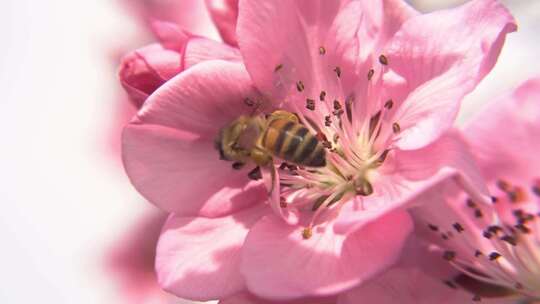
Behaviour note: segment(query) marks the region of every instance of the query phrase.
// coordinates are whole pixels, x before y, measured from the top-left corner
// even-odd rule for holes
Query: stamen
[[[326,54],[326,49],[322,46],[320,46],[319,49],[319,54],[322,55]]]
[[[335,66],[334,71],[339,79],[341,76],[341,71],[340,67],[336,67]]]
[[[392,125],[392,129],[395,134],[399,133],[401,130],[401,128],[399,124],[397,123],[393,123]]]
[[[496,260],[501,257],[501,256],[502,255],[497,252],[493,252],[491,253],[490,253],[488,257],[489,257],[489,260],[492,261]]]
[[[438,231],[439,229],[436,225],[430,224],[428,224],[428,228],[433,231]]]
[[[535,195],[540,197],[540,179],[535,179],[537,180],[534,180],[532,188],[532,191]]]
[[[298,81],[296,84],[297,90],[300,92],[304,91],[305,87],[302,81]]]
[[[454,229],[459,233],[463,232],[464,230],[464,229],[461,224],[456,222],[456,223],[453,224]]]
[[[312,237],[312,229],[309,227],[303,229],[302,234],[303,239],[308,239]]]
[[[249,98],[245,98],[244,100],[244,104],[245,104],[250,107],[253,107],[251,106],[255,105],[255,101],[253,101],[253,100]]]
[[[370,80],[371,80],[375,72],[374,69],[370,69],[367,75],[368,82]]]
[[[331,118],[332,117],[328,115],[326,116],[325,117],[325,125],[326,127],[330,127],[332,123]]]
[[[325,91],[321,91],[319,97],[320,101],[324,101],[326,96],[326,92]]]
[[[384,107],[389,110],[392,109],[393,105],[393,101],[394,100],[390,99],[389,100],[385,102]]]
[[[497,187],[504,192],[506,192],[510,190],[510,184],[507,182],[503,180],[498,180],[496,183]]]
[[[310,98],[306,99],[306,108],[312,111],[316,110],[315,109],[315,101],[312,99],[308,99]]]
[[[283,64],[279,64],[275,67],[274,72],[277,72],[283,68]]]
[[[454,260],[456,256],[456,252],[452,251],[445,251],[443,254],[443,259],[447,260],[448,261],[452,261]]]
[[[379,57],[379,62],[383,65],[388,65],[388,60],[386,56],[381,54]]]

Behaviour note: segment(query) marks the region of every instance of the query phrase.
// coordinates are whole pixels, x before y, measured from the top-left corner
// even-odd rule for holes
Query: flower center
[[[385,94],[383,78],[389,60],[382,54],[378,59],[379,69],[369,69],[364,77],[347,74],[347,70],[334,66],[323,60],[319,81],[311,84],[298,79],[285,99],[285,106],[291,108],[298,115],[300,122],[312,132],[327,150],[326,166],[322,168],[306,168],[285,162],[279,166],[280,204],[281,208],[310,209],[314,212],[312,219],[303,234],[304,238],[311,237],[311,229],[322,211],[339,210],[341,206],[355,196],[363,202],[363,197],[369,196],[376,192],[390,191],[377,183],[380,168],[392,155],[393,144],[399,139],[401,127],[394,119],[396,115],[394,108],[394,101]],[[344,77],[365,79],[363,84],[354,86],[351,92],[347,92],[342,82]],[[276,87],[283,86],[286,77],[281,75],[287,68],[285,64],[280,64],[275,69]],[[318,54],[325,57],[326,51],[321,47]],[[362,96],[361,100],[357,100],[356,96]]]
[[[531,298],[540,299],[540,216],[538,201],[540,197],[540,179],[534,180],[529,190],[525,187],[512,184],[500,178],[493,187],[498,195],[493,197],[493,206],[489,211],[493,211],[496,217],[496,222],[488,223],[478,205],[471,200],[467,200],[467,205],[472,211],[470,219],[473,225],[470,230],[459,223],[453,223],[453,230],[457,231],[457,235],[449,231],[441,234],[449,248],[461,248],[460,253],[470,251],[469,255],[458,254],[454,251],[449,250],[444,253],[444,257],[455,267],[467,275],[480,281],[504,287]],[[430,229],[439,233],[444,230],[440,227],[430,224]]]

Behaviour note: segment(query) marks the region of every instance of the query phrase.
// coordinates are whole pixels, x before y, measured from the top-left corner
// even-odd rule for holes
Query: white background
[[[135,218],[149,208],[131,187],[116,158],[111,156],[110,146],[112,125],[117,108],[119,88],[113,63],[114,53],[133,44],[136,30],[133,20],[112,0],[77,1],[73,0],[1,0],[0,5],[0,204],[0,303],[121,303],[114,281],[103,270],[102,261],[105,250]],[[509,37],[501,58],[495,70],[466,102],[462,121],[492,97],[535,74],[540,74],[540,1],[516,1],[508,2],[520,25],[520,32]],[[445,4],[441,1],[416,1],[423,9]]]

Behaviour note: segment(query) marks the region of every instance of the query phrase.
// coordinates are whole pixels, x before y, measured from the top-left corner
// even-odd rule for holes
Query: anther
[[[340,67],[336,67],[335,66],[334,71],[339,79],[341,76],[341,71]]]
[[[490,232],[486,230],[484,231],[483,232],[483,236],[488,239],[491,239],[493,236],[494,235]]]
[[[507,192],[507,194],[511,202],[516,203],[523,202],[527,200],[526,193],[524,189],[521,187],[517,186],[512,189],[512,190]]]
[[[432,224],[428,224],[428,228],[433,231],[437,231],[439,230],[438,226]]]
[[[491,253],[490,253],[488,257],[489,257],[489,260],[492,261],[496,260],[501,257],[501,256],[502,255],[497,252],[493,252]]]
[[[474,256],[478,258],[479,256],[483,255],[481,251],[477,250],[475,250],[475,252]]]
[[[326,140],[321,142],[323,143],[322,144],[324,148],[331,149],[332,147],[332,146],[331,142],[330,142]]]
[[[393,105],[393,101],[394,100],[390,99],[389,100],[385,102],[384,107],[389,110],[392,109]]]
[[[338,141],[340,137],[339,134],[335,133],[337,134],[334,134],[333,138],[333,142],[337,144]]]
[[[315,109],[315,101],[312,99],[308,99],[310,98],[306,99],[306,108],[312,111],[316,110]]]
[[[339,101],[338,100],[334,100],[333,104],[334,110],[340,110],[342,107]]]
[[[332,122],[331,120],[331,116],[327,115],[329,116],[325,116],[325,125],[326,127],[330,127]]]
[[[453,224],[454,229],[459,233],[463,232],[464,230],[464,229],[461,224],[456,222],[456,223]]]
[[[327,141],[327,138],[325,134],[319,131],[318,133],[317,131],[316,137],[318,141],[322,142]]]
[[[370,69],[367,75],[368,82],[370,80],[371,80],[374,75],[375,72],[374,69]]]
[[[453,289],[458,289],[458,287],[451,281],[446,280],[445,282],[444,280],[444,284]]]
[[[468,207],[472,208],[476,208],[477,207],[476,203],[469,198],[470,199],[467,199],[466,203]]]
[[[321,91],[319,97],[320,101],[324,101],[326,96],[326,92],[325,91]]]
[[[279,64],[275,67],[274,72],[277,72],[283,68],[283,64]]]
[[[393,123],[392,125],[392,129],[395,134],[399,133],[401,130],[401,128],[399,124],[397,123]]]
[[[381,54],[379,57],[379,62],[383,65],[388,65],[388,60],[386,56]]]
[[[322,55],[326,54],[326,49],[322,46],[320,46],[319,49],[319,54]]]
[[[525,234],[529,234],[531,232],[530,228],[529,228],[523,224],[516,224],[518,225],[513,226],[521,232]]]
[[[371,137],[375,130],[376,126],[377,126],[381,116],[381,111],[378,111],[377,113],[370,118],[369,127],[369,136]]]
[[[236,170],[240,170],[245,164],[241,162],[233,162],[232,164],[232,168]]]
[[[524,288],[522,284],[518,282],[516,283],[515,283],[514,287],[516,288],[514,289],[521,290]]]
[[[535,195],[540,197],[540,179],[537,179],[533,182],[532,191]]]
[[[477,218],[479,218],[483,217],[483,214],[480,209],[476,209],[474,212],[474,216]]]
[[[283,208],[287,208],[287,203],[284,197],[280,197],[280,207]]]
[[[498,180],[496,183],[497,187],[501,190],[505,192],[509,191],[510,189],[510,184],[507,182],[503,180]]]
[[[255,100],[254,102],[253,100],[249,98],[245,98],[244,101],[245,104],[250,107],[254,105],[255,104]]]
[[[297,89],[300,93],[301,92],[305,89],[305,87],[302,81],[298,81],[296,84]]]
[[[517,241],[516,238],[508,235],[506,235],[501,238],[501,240],[502,240],[512,245],[512,246],[516,246],[517,245]]]
[[[363,196],[368,196],[372,194],[373,192],[373,186],[365,179],[361,178],[354,181],[354,185],[356,193],[357,194]]]
[[[252,170],[248,173],[248,177],[253,180],[258,180],[262,178],[262,175],[261,170],[259,166],[258,166]]]
[[[455,259],[456,255],[457,254],[453,251],[445,251],[443,254],[443,259],[447,260],[448,261],[453,261]]]
[[[441,233],[441,238],[444,240],[448,240],[448,236],[444,233]]]
[[[493,204],[497,203],[498,200],[497,197],[493,196],[491,196],[491,199],[492,203],[495,203]]]
[[[303,239],[307,239],[311,238],[312,234],[312,229],[308,227],[303,229],[302,234]]]

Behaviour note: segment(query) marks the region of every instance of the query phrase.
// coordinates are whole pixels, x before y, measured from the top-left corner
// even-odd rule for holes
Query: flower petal
[[[185,54],[183,58],[183,68],[186,69],[204,61],[213,60],[223,60],[227,61],[240,62],[242,58],[238,49],[229,46],[219,42],[201,37],[191,37],[187,42],[185,48]]]
[[[215,24],[224,42],[232,46],[237,46],[236,31],[236,26],[238,15],[238,0],[206,0],[206,5],[211,17]]]
[[[218,130],[243,114],[250,114],[253,109],[245,104],[245,98],[252,97],[255,93],[248,75],[241,63],[234,63],[217,60],[203,62],[184,72],[170,80],[150,96],[132,124],[155,124],[186,131],[197,134],[201,137],[214,139],[219,134]]]
[[[160,44],[152,44],[130,53],[123,57],[119,72],[120,81],[122,85],[127,92],[138,109],[149,95],[165,82],[176,75],[181,71],[181,54],[170,50],[164,49]]]
[[[315,63],[320,56],[319,48],[325,35],[341,5],[340,1],[295,1],[279,0],[277,1],[241,1],[237,28],[239,45],[247,68],[257,86],[263,93],[268,94],[277,99],[283,97],[293,87],[297,81],[301,81],[307,85],[306,90],[312,90],[317,78]]]
[[[473,119],[471,124],[465,128],[464,134],[469,141],[486,178],[497,177],[502,177],[512,180],[525,180],[529,182],[540,175],[540,159],[537,155],[540,150],[540,141],[538,137],[540,133],[540,76],[529,80],[521,85],[514,91],[499,98]]]
[[[307,304],[305,303],[314,304],[332,304],[336,303],[336,297],[309,298],[305,298],[287,301],[286,302],[280,301],[278,302],[259,298],[246,291],[239,293],[225,299],[220,300],[217,304]]]
[[[310,296],[325,296],[335,294],[364,282],[393,264],[397,259],[407,236],[412,229],[412,224],[406,212],[394,212],[385,215],[376,220],[366,224],[355,232],[346,236],[334,234],[331,221],[325,226],[315,226],[311,237],[307,240],[302,237],[303,227],[287,225],[276,216],[266,216],[253,227],[247,237],[242,254],[241,268],[250,291],[262,297],[282,300]]]
[[[211,219],[199,217],[194,218],[174,216],[169,217],[163,229],[157,246],[156,263],[156,268],[160,285],[166,290],[182,298],[205,301],[227,297],[244,289],[244,281],[239,271],[240,257],[240,250],[250,227],[262,216],[269,211],[264,204],[259,205],[225,217]]]
[[[494,66],[507,34],[516,30],[516,23],[507,9],[495,0],[474,0],[456,8],[424,15],[409,19],[396,34],[384,52],[389,62],[389,70],[407,80],[404,85],[392,89],[390,96],[400,104],[396,117],[402,128],[401,139],[398,143],[401,148],[406,149],[418,148],[429,143],[451,126],[457,114],[461,99],[475,87]]]
[[[266,198],[266,191],[263,184],[249,181],[246,170],[233,170],[230,163],[220,160],[218,152],[213,149],[213,140],[206,140],[187,132],[163,126],[147,124],[130,124],[123,131],[123,160],[126,171],[132,183],[139,192],[152,203],[164,210],[182,215],[192,215],[217,216],[229,213],[257,202],[263,202]]]

